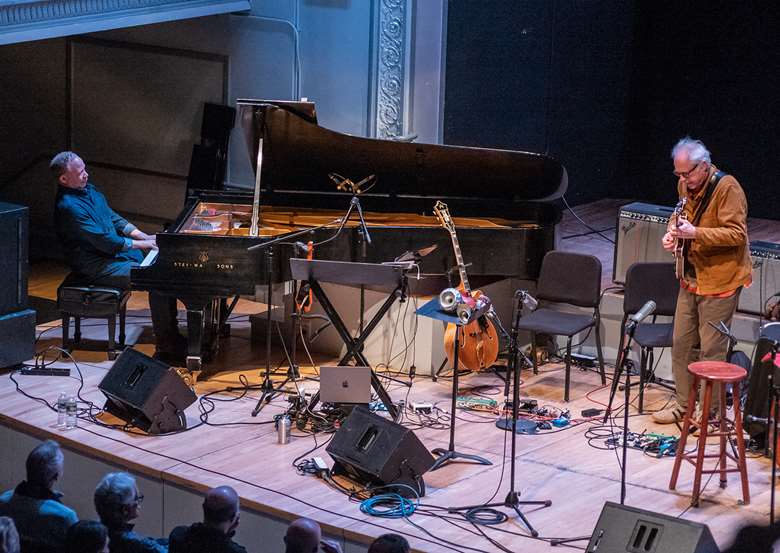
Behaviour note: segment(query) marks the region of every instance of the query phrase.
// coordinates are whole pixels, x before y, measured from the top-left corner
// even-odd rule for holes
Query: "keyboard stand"
[[[378,264],[299,259],[293,258],[289,261],[293,279],[305,282],[311,289],[347,348],[345,355],[339,361],[338,365],[346,365],[354,358],[360,366],[372,367],[362,352],[364,343],[396,300],[406,301],[408,284],[405,270],[398,266]],[[357,337],[353,337],[337,311],[321,287],[320,282],[391,290],[383,304]],[[388,393],[372,368],[371,373],[371,384],[393,420],[397,420],[399,413],[398,409],[392,402]],[[319,391],[311,398],[310,409],[319,402]]]

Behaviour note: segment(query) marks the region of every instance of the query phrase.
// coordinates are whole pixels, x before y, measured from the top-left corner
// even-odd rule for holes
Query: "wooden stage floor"
[[[496,415],[458,410],[456,417],[456,450],[489,458],[491,466],[455,462],[425,476],[428,493],[422,500],[426,511],[401,520],[379,519],[361,513],[358,504],[316,477],[298,474],[292,464],[297,457],[318,455],[332,464],[323,447],[312,453],[308,451],[327,440],[327,435],[310,436],[295,431],[289,445],[278,445],[271,420],[288,406],[285,396],[278,397],[255,418],[250,416],[260,392],[221,391],[214,409],[205,425],[199,425],[198,401],[186,411],[191,430],[180,434],[160,437],[142,436],[79,421],[80,428],[63,432],[53,427],[55,415],[41,404],[17,392],[8,374],[0,375],[0,424],[37,437],[54,437],[69,448],[155,478],[198,491],[225,483],[238,489],[244,508],[287,520],[306,515],[320,522],[327,532],[350,542],[366,543],[387,530],[404,534],[418,551],[499,551],[482,533],[512,551],[544,551],[551,547],[547,541],[534,540],[513,514],[502,525],[475,527],[443,509],[504,498],[509,487],[509,435],[494,426]],[[543,538],[590,535],[605,501],[620,501],[620,470],[616,451],[605,449],[604,438],[588,440],[599,421],[589,421],[558,430],[518,436],[516,486],[523,500],[552,500],[551,507],[523,509]],[[769,460],[756,456],[748,459],[751,503],[743,507],[738,477],[731,473],[728,488],[719,489],[717,478],[710,480],[702,495],[700,507],[689,509],[693,467],[683,466],[677,492],[667,489],[673,460],[629,450],[627,504],[708,524],[719,545],[725,545],[745,523],[768,523],[771,469]],[[260,311],[257,305],[241,300],[233,314],[232,332],[215,364],[225,370],[196,385],[197,395],[240,386],[240,377],[257,386],[265,359],[262,345],[251,345],[247,314]],[[564,373],[560,364],[546,364],[537,376],[525,370],[520,395],[551,407],[569,409],[576,419],[582,410],[607,403],[609,389],[600,388],[597,373],[572,370],[572,402],[562,402]],[[410,389],[390,381],[388,388],[394,400],[433,402],[445,420],[450,410],[451,380],[416,377]],[[102,353],[79,351],[73,353],[84,380],[82,397],[101,406],[105,398],[96,386],[112,365]],[[147,354],[153,352],[146,294],[134,293],[128,311],[128,341]],[[79,385],[78,378],[16,376],[25,393],[53,402],[64,386],[74,393]],[[32,271],[31,288],[38,297],[52,299],[64,271],[56,265],[40,265]],[[503,403],[503,383],[494,374],[486,373],[461,377],[461,393],[472,387]],[[448,446],[447,428],[418,426],[414,415],[407,413],[404,420],[429,449]],[[632,407],[629,427],[634,432],[678,433],[676,427],[658,427]],[[61,344],[57,321],[39,327],[38,349]],[[661,408],[670,397],[666,389],[651,387],[646,391],[646,410]],[[85,336],[105,337],[104,325],[85,327]],[[306,376],[315,376],[302,350],[298,352]],[[274,367],[284,354],[277,347],[274,352]],[[75,368],[73,361],[59,361],[54,365]],[[302,380],[307,389],[316,389],[316,382]],[[263,551],[281,551],[280,547],[263,547]],[[441,517],[430,516],[438,507]]]

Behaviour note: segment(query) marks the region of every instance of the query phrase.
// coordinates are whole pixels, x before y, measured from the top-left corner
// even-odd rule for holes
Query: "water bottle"
[[[57,428],[66,428],[66,420],[67,402],[68,398],[65,392],[60,392],[57,401]]]
[[[277,438],[279,444],[288,444],[290,439],[291,424],[291,420],[289,416],[285,414],[278,419],[277,424]]]
[[[67,398],[66,407],[66,428],[68,429],[77,428],[77,402],[75,396],[72,395]]]

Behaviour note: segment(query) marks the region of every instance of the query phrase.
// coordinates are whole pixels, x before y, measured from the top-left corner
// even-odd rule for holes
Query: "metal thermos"
[[[290,440],[291,424],[291,420],[289,416],[285,414],[277,420],[277,438],[279,444],[288,444]]]

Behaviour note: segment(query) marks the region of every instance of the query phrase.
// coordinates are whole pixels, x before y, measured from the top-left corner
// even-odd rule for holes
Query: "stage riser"
[[[202,520],[202,508],[203,496],[199,491],[137,473],[126,466],[107,463],[67,448],[61,443],[65,457],[65,475],[57,487],[65,494],[63,502],[76,511],[80,519],[98,520],[97,514],[94,509],[93,491],[101,478],[109,472],[125,471],[131,473],[136,478],[139,490],[145,495],[141,517],[134,521],[136,531],[142,534],[157,537],[168,536],[174,527]],[[289,521],[242,507],[240,525],[234,540],[246,547],[250,553],[265,551],[284,552],[283,539]],[[4,468],[0,477],[0,485],[3,491],[14,487],[25,478],[25,461],[28,454],[41,440],[0,424],[0,462]],[[344,553],[362,553],[367,551],[367,546],[322,533],[324,538],[341,543]],[[213,486],[222,484],[216,475]],[[205,487],[212,487],[208,482]]]

